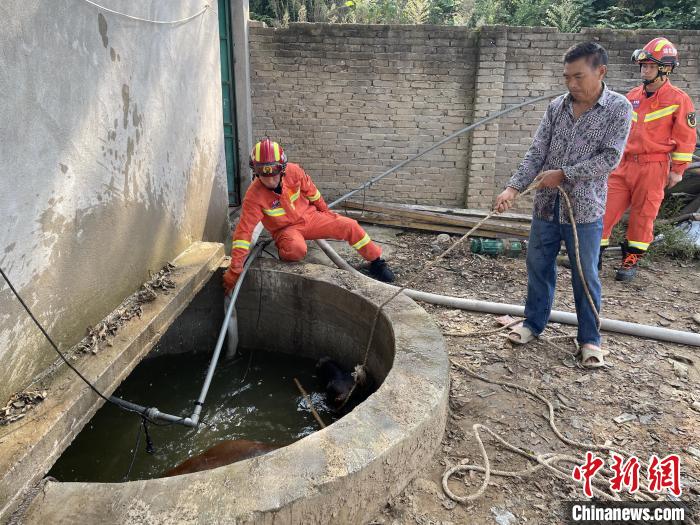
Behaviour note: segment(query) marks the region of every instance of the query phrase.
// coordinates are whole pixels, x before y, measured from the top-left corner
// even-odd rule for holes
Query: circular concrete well
[[[449,364],[442,336],[428,314],[403,294],[383,308],[367,365],[381,387],[349,414],[328,427],[266,455],[211,470],[176,477],[119,483],[47,483],[30,505],[24,517],[25,523],[239,523],[361,523],[371,520],[391,496],[397,495],[431,457],[441,441],[445,426],[449,385]],[[241,345],[317,358],[327,354],[349,368],[362,361],[376,307],[390,296],[396,288],[315,265],[286,265],[264,259],[256,264],[247,278],[237,304]]]

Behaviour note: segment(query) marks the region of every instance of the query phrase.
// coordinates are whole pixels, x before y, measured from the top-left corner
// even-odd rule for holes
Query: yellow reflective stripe
[[[691,162],[692,160],[692,153],[686,153],[675,152],[671,153],[671,161],[686,162]]]
[[[676,104],[677,105],[672,105],[650,113],[646,114],[644,118],[644,122],[648,122],[673,114],[680,106]]]
[[[255,146],[255,156],[254,154],[255,161],[259,162],[260,160],[260,156],[261,144],[259,141]]]
[[[646,251],[651,243],[647,243],[635,241],[628,241],[628,246]]]
[[[366,235],[356,243],[351,246],[357,250],[358,250],[362,248],[368,244],[371,240],[368,234],[364,234]]]
[[[285,209],[280,207],[280,208],[267,209],[263,209],[263,213],[269,216],[281,216],[286,214]]]
[[[280,161],[280,152],[278,143],[274,142],[273,145],[274,155],[275,157],[275,161]]]
[[[638,120],[638,116],[637,112],[633,111],[632,114],[632,120],[633,122],[637,122]]]
[[[604,247],[608,247],[610,243],[610,240],[608,239],[601,239],[600,246]]]
[[[659,41],[655,47],[654,51],[657,52],[661,50],[664,46],[669,45],[670,45],[670,42],[669,41],[664,39],[664,40]]]
[[[295,202],[300,196],[300,190],[298,190],[298,191],[290,196],[290,200],[291,202]]]
[[[232,248],[239,248],[247,250],[251,249],[250,248],[250,243],[249,241],[241,240],[234,240],[232,246]]]
[[[313,195],[309,197],[308,196],[308,200],[311,202],[314,202],[320,199],[321,195],[319,190],[317,190],[317,192]]]

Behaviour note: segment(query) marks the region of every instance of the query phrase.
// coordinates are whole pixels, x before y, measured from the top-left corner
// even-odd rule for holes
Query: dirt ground
[[[554,404],[557,427],[571,440],[618,446],[646,463],[651,455],[680,454],[682,480],[700,481],[700,426],[698,422],[700,403],[698,355],[697,348],[604,332],[603,344],[610,352],[607,368],[595,370],[582,369],[574,357],[574,340],[554,339],[552,345],[539,340],[524,346],[512,346],[503,332],[475,337],[446,337],[451,359],[473,367],[488,378],[517,383],[540,393]],[[522,523],[557,524],[565,522],[563,500],[583,499],[580,486],[555,479],[544,471],[525,478],[492,477],[484,496],[468,504],[456,504],[445,497],[440,483],[446,468],[468,458],[469,463],[483,464],[472,430],[474,423],[482,423],[514,444],[536,453],[557,451],[584,456],[585,452],[563,444],[548,427],[546,405],[520,392],[475,380],[453,366],[451,373],[450,412],[442,446],[414,481],[369,522],[376,524]],[[620,253],[605,257],[603,275],[603,317],[700,333],[700,324],[692,319],[700,313],[700,263],[658,259],[650,261],[631,284],[613,280]],[[440,267],[416,287],[430,292],[524,305],[526,282],[525,259],[493,258],[462,252],[440,263]],[[406,232],[384,239],[391,251],[391,266],[397,270],[398,285],[404,283],[447,246],[437,244],[435,235]],[[443,331],[486,331],[497,327],[494,316],[423,304]],[[492,438],[483,439],[494,469],[521,470],[529,462],[497,445]],[[574,312],[570,270],[559,266],[555,309]],[[476,492],[483,478],[479,473],[451,478],[448,486],[459,495]],[[550,323],[543,337],[575,335],[575,327]],[[684,484],[682,501],[698,501],[698,492]],[[635,417],[630,421],[618,424],[613,419],[625,413]],[[646,472],[640,472],[640,483],[647,484]]]

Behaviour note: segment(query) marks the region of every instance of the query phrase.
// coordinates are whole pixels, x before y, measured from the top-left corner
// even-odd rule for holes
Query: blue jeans
[[[553,222],[533,218],[528,245],[527,260],[528,284],[524,325],[536,335],[541,334],[547,324],[553,304],[557,273],[556,258],[560,248],[561,240],[564,240],[571,265],[572,281],[578,325],[577,339],[580,345],[589,343],[599,346],[601,340],[595,316],[584,290],[576,264],[573,231],[571,224],[563,224],[559,222],[557,201]],[[596,222],[576,225],[579,242],[579,254],[584,275],[596,308],[599,313],[601,302],[601,286],[597,267],[603,223],[601,219]]]

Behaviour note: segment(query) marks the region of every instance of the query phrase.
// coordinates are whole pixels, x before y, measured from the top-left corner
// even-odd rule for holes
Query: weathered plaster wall
[[[38,0],[6,0],[0,4],[0,177],[0,265],[61,348],[67,349],[83,337],[86,327],[100,320],[163,264],[196,240],[221,241],[225,237],[227,217],[226,184],[222,133],[218,25],[215,1],[203,15],[182,24],[164,25],[132,20],[102,11],[81,0],[51,3]],[[53,352],[4,283],[0,286],[0,405],[12,392],[24,388],[56,359]],[[204,0],[141,1],[102,0],[104,6],[136,16],[161,20],[178,20],[203,9]]]

